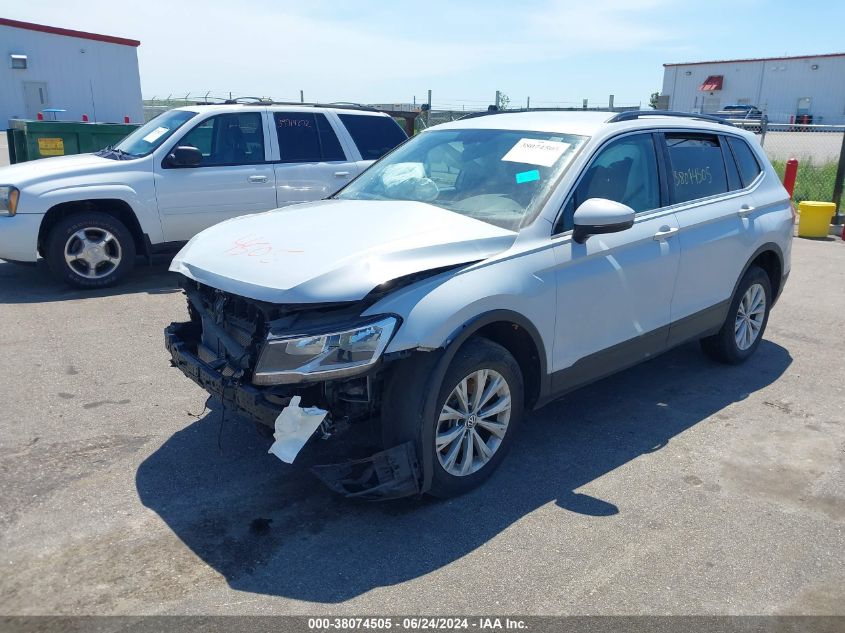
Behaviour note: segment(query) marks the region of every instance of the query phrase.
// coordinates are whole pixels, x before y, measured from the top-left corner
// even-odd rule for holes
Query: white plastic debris
[[[281,411],[275,422],[275,441],[268,451],[286,463],[292,463],[303,446],[320,425],[328,411],[315,407],[302,408],[298,406],[302,398],[298,395],[292,397],[289,405]]]

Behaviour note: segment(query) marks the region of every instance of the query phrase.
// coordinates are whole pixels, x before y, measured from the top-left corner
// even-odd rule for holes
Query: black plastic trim
[[[710,335],[718,331],[724,322],[730,303],[730,299],[669,324],[582,358],[569,367],[552,373],[550,377],[548,393],[542,394],[534,408],[539,408],[545,404],[581,387],[638,364],[690,340]]]
[[[699,120],[722,124],[728,126],[735,127],[732,123],[722,118],[712,115],[666,110],[650,110],[646,111],[638,110],[628,111],[618,113],[608,119],[607,123],[613,123],[634,120],[647,117],[673,117]]]
[[[620,232],[632,228],[634,224],[634,220],[633,219],[623,222],[604,225],[575,225],[573,230],[572,237],[575,242],[582,245],[590,235],[606,234]]]
[[[209,393],[221,397],[225,404],[233,409],[244,413],[261,423],[272,427],[279,414],[285,405],[268,402],[264,397],[262,391],[250,385],[237,383],[234,379],[226,377],[192,353],[183,338],[184,331],[191,327],[191,323],[173,323],[164,330],[165,345],[171,356],[172,365],[180,370],[189,378]]]

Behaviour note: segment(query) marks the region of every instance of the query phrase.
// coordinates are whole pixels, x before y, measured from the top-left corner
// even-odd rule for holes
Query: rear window
[[[717,135],[681,133],[670,133],[665,135],[672,173],[673,201],[679,203],[725,193],[729,190],[723,156]]]
[[[273,114],[279,143],[280,156],[281,162],[305,162],[344,161],[345,157],[335,133],[324,114],[318,113],[278,112]]]
[[[392,118],[385,116],[379,116],[344,114],[338,114],[341,120],[349,132],[364,160],[377,160],[401,143],[407,139],[405,133]]]
[[[735,158],[742,182],[744,187],[748,187],[761,172],[761,168],[753,152],[748,146],[746,142],[737,138],[729,138],[728,142]]]

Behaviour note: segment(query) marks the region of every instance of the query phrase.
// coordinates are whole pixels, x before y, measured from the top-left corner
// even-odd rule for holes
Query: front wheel
[[[95,212],[84,212],[63,217],[52,228],[48,236],[45,252],[48,265],[55,278],[76,287],[90,289],[114,285],[124,278],[133,268],[136,253],[133,237],[125,225],[114,217],[105,213]]]
[[[438,392],[424,396],[437,398],[433,407],[426,406],[433,414],[424,418],[409,413],[389,421],[399,426],[399,436],[414,440],[418,451],[433,468],[430,494],[440,497],[451,497],[465,492],[477,486],[489,477],[502,461],[514,437],[523,413],[524,393],[523,378],[518,364],[507,349],[485,338],[475,337],[468,340],[457,352],[446,371]],[[425,378],[417,372],[409,372],[393,396],[410,404]]]
[[[732,301],[725,321],[720,331],[715,335],[701,339],[701,347],[707,355],[718,361],[730,364],[738,364],[744,362],[755,352],[761,341],[767,324],[772,298],[771,284],[768,275],[761,268],[753,266],[742,277]]]

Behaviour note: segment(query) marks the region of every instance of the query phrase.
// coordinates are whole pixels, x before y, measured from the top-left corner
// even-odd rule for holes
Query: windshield
[[[376,163],[336,195],[337,199],[358,200],[401,200],[425,202],[511,230],[518,229],[524,218],[544,201],[551,187],[586,137],[556,133],[489,129],[425,131]]]
[[[182,110],[170,110],[159,115],[131,133],[116,145],[114,149],[136,157],[147,156],[163,143],[178,129],[198,113]]]

